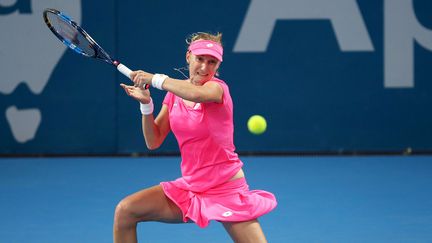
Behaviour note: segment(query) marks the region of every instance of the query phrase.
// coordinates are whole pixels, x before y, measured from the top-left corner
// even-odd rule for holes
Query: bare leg
[[[260,225],[257,220],[250,220],[252,221],[240,222],[223,222],[223,225],[235,243],[267,243],[267,241],[262,230]]]
[[[114,228],[113,226],[114,243],[137,243],[136,228],[138,222],[147,221],[156,221],[172,223],[182,223],[182,211],[165,195],[161,186],[158,185],[153,187],[140,191],[129,196],[124,199],[117,205],[114,218]]]

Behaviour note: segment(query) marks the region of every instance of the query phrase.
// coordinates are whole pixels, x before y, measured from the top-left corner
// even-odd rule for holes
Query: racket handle
[[[129,68],[124,65],[120,63],[120,64],[117,65],[117,70],[130,79],[131,78],[130,76],[132,72],[133,71],[129,69]]]
[[[130,76],[132,72],[133,71],[129,69],[129,68],[124,65],[120,63],[117,66],[117,70],[130,79],[131,79],[131,76]],[[143,87],[146,89],[150,88],[149,87],[149,85],[147,84]]]

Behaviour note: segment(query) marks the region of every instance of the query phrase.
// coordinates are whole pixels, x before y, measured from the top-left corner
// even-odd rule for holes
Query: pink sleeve
[[[220,104],[224,104],[226,99],[226,96],[229,95],[229,92],[227,84],[223,81],[217,78],[213,78],[211,81],[218,83],[219,85],[222,89],[223,90],[222,101]]]
[[[163,104],[168,105],[166,106],[171,107],[172,103],[173,94],[171,92],[167,92],[167,94],[166,94],[164,99],[162,103]]]

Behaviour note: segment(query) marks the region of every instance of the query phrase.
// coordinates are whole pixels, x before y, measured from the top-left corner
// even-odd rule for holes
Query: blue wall
[[[378,1],[368,0],[356,1],[322,0],[312,1],[280,0],[258,1],[174,1],[122,1],[110,0],[98,5],[91,1],[63,1],[58,2],[56,7],[66,11],[73,4],[80,4],[82,26],[108,51],[131,68],[166,74],[172,77],[183,77],[172,68],[185,67],[185,39],[188,34],[198,31],[223,32],[225,52],[220,74],[230,87],[235,109],[235,141],[238,152],[393,152],[402,151],[409,147],[416,151],[432,151],[432,116],[430,110],[432,103],[432,42],[432,20],[431,15],[432,5],[431,1]],[[123,93],[118,83],[129,81],[109,65],[79,56],[67,50],[52,68],[45,87],[39,93],[30,89],[28,83],[35,82],[29,78],[10,91],[0,86],[0,154],[102,154],[149,153],[145,147],[141,132],[139,105]],[[9,11],[13,6],[0,6],[0,23],[12,17],[30,25],[43,25],[41,12],[44,7],[51,7],[50,1],[18,1],[13,12]],[[19,44],[0,47],[0,81],[7,82],[6,68],[1,64],[7,60],[17,63],[15,73],[25,73],[30,69],[24,61],[31,53],[18,51],[27,48]],[[44,51],[39,61],[43,62],[50,49],[61,48],[60,43],[41,48],[43,41],[56,41],[48,31],[28,39],[29,52]],[[252,114],[260,114],[267,118],[268,130],[261,136],[249,134],[245,123]],[[16,134],[33,126],[27,117],[18,115],[27,109],[38,111],[41,119],[34,131],[34,136],[21,132],[26,139],[18,139]],[[162,147],[150,153],[177,152],[177,144],[171,134]],[[165,92],[152,89],[152,95],[158,111]],[[386,81],[385,66],[393,63],[400,64],[400,68],[388,68],[395,77]],[[264,39],[269,29],[271,33],[263,51],[259,49],[258,41]],[[0,25],[1,33],[8,33],[18,26]],[[28,3],[32,4],[31,13],[18,11]],[[17,55],[9,57],[5,55],[6,49],[16,49]],[[269,28],[263,20],[273,19],[274,28]],[[6,115],[12,106],[17,108],[14,115]],[[405,39],[411,40],[411,50],[403,43]],[[37,14],[36,22],[25,19]],[[242,26],[245,42],[240,43]],[[412,23],[410,13],[414,14],[417,22]],[[330,9],[319,7],[324,1]],[[261,9],[254,16],[254,8]],[[246,27],[250,22],[251,26],[248,32]],[[413,63],[412,73],[408,68]],[[408,60],[411,52],[413,60]]]

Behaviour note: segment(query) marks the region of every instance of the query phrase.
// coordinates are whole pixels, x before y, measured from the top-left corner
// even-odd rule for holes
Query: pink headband
[[[196,40],[190,44],[189,49],[194,55],[210,55],[222,62],[223,50],[222,46],[218,43],[213,41],[207,40]]]

